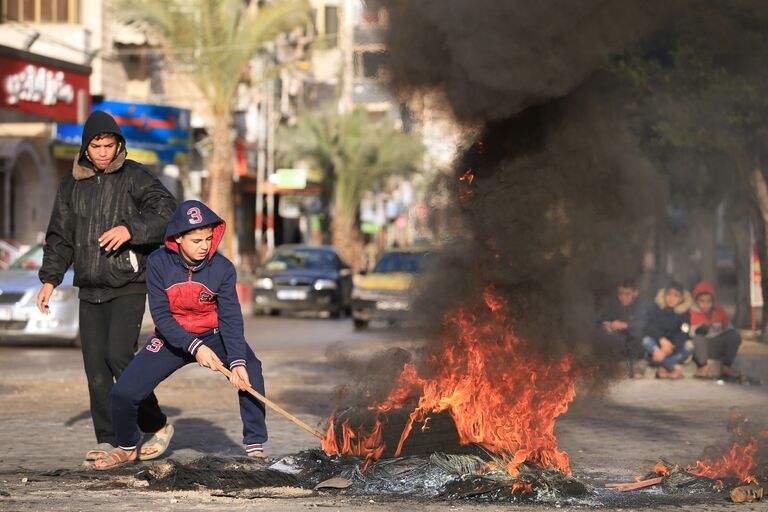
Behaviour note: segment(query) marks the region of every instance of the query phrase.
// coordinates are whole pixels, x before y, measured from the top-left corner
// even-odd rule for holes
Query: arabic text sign
[[[127,142],[129,155],[132,149],[150,151],[156,154],[158,162],[167,163],[183,163],[189,155],[190,128],[189,124],[190,114],[189,110],[166,106],[107,101],[93,104],[93,110],[103,110],[115,118]],[[79,146],[81,142],[82,125],[62,124],[57,126],[56,136],[57,140]]]

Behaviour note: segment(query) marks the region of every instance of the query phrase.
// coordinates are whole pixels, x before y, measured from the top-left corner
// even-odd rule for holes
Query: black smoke
[[[688,2],[606,1],[493,1],[427,0],[416,2],[395,0],[385,3],[389,13],[387,40],[393,84],[401,95],[432,93],[444,98],[458,123],[481,127],[473,145],[456,161],[449,188],[453,203],[448,212],[454,242],[440,249],[434,270],[421,282],[421,293],[414,312],[431,344],[441,339],[445,313],[481,303],[481,293],[490,283],[507,300],[509,316],[516,328],[538,351],[556,356],[572,353],[578,365],[588,369],[598,383],[616,375],[621,359],[618,348],[596,333],[596,297],[611,291],[620,280],[641,276],[644,246],[664,201],[655,171],[638,148],[624,113],[624,84],[606,71],[608,60],[682,11]]]

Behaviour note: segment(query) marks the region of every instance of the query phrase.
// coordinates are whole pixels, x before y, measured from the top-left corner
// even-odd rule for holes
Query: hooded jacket
[[[708,281],[703,281],[694,288],[693,294],[694,302],[690,310],[691,324],[691,332],[694,334],[701,334],[707,337],[715,337],[727,330],[733,329],[730,319],[722,306],[716,302],[717,295],[714,288]],[[703,294],[708,294],[712,296],[713,300],[713,308],[708,314],[703,312],[696,303],[694,299]]]
[[[234,265],[224,256],[216,252],[225,232],[225,222],[200,201],[189,200],[180,204],[173,215],[166,231],[165,246],[158,249],[150,255],[147,267],[147,281],[150,310],[155,324],[156,334],[173,346],[194,355],[203,343],[202,336],[214,329],[218,329],[227,353],[227,364],[231,369],[237,366],[245,366],[246,344],[244,337],[243,320],[236,291],[236,271]],[[196,264],[186,261],[180,253],[174,237],[187,231],[213,225],[213,239],[207,258]]]
[[[655,301],[657,306],[650,318],[646,330],[647,335],[657,341],[662,337],[666,337],[679,349],[683,347],[689,338],[690,323],[689,308],[690,310],[692,300],[689,292],[685,291],[683,294],[683,300],[679,305],[674,308],[666,307],[664,299],[666,289],[662,289],[657,293]]]
[[[80,300],[97,303],[110,300],[118,296],[136,293],[146,293],[145,270],[147,256],[162,243],[165,227],[176,205],[176,200],[152,173],[140,164],[127,158],[124,138],[115,120],[108,113],[97,111],[90,115],[84,126],[80,151],[73,164],[72,173],[65,176],[58,189],[46,234],[43,262],[39,272],[40,281],[58,286],[70,265],[74,264],[74,285],[80,288]],[[118,142],[117,154],[105,170],[98,170],[87,156],[87,148],[93,138],[100,133],[114,134]],[[132,237],[116,251],[106,252],[99,246],[98,238],[105,232],[120,225],[126,226]]]

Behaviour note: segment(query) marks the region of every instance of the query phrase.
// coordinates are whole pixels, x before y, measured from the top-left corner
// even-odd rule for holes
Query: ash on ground
[[[633,492],[620,492],[603,488],[599,478],[586,477],[578,479],[557,471],[524,464],[520,466],[520,475],[513,477],[507,473],[496,457],[477,447],[474,454],[433,453],[379,460],[365,468],[366,460],[353,457],[331,457],[320,450],[308,450],[273,461],[254,460],[243,457],[204,456],[188,463],[181,463],[171,459],[157,461],[145,467],[127,466],[113,472],[98,472],[86,469],[49,471],[38,475],[40,479],[55,480],[58,486],[65,481],[87,482],[89,490],[108,490],[118,488],[134,488],[138,491],[209,491],[215,495],[246,499],[265,497],[304,497],[316,494],[339,494],[349,496],[376,496],[382,500],[503,502],[554,505],[611,506],[685,505],[727,501],[727,491],[716,487],[711,480],[682,473],[675,475],[662,485]]]

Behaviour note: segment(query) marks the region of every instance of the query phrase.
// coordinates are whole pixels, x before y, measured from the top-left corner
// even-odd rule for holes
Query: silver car
[[[41,245],[35,245],[4,270],[0,270],[0,341],[60,341],[79,346],[79,308],[78,289],[72,285],[73,271],[66,272],[63,282],[55,290],[50,301],[50,314],[46,315],[41,314],[36,305],[36,298],[41,286],[38,276],[38,271],[42,263],[43,250]]]

